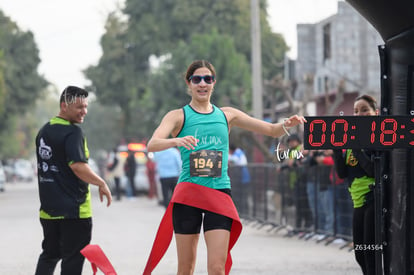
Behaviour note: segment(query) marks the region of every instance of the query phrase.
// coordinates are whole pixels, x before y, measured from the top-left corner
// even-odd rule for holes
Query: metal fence
[[[352,238],[352,216],[353,206],[348,190],[348,183],[337,178],[332,166],[316,166],[281,169],[272,164],[249,164],[247,168],[250,175],[250,180],[247,184],[242,180],[244,167],[238,166],[229,167],[229,173],[232,183],[232,197],[239,212],[240,218],[248,222],[254,222],[261,226],[269,225],[272,230],[286,229],[290,236],[297,235],[309,238],[316,235],[320,236],[319,241],[331,241],[338,238],[351,242]]]

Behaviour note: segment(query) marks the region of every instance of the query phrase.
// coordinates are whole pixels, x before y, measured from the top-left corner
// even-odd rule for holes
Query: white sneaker
[[[326,238],[326,236],[322,234],[317,234],[313,236],[312,239],[317,241],[321,241]]]
[[[346,241],[345,240],[341,238],[338,238],[336,239],[331,243],[336,244],[337,244],[341,245],[346,243]]]

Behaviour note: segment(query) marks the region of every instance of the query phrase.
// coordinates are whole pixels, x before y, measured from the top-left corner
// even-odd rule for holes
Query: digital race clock
[[[414,116],[325,116],[311,117],[305,117],[307,121],[304,125],[304,149],[381,149],[404,148],[414,148]]]

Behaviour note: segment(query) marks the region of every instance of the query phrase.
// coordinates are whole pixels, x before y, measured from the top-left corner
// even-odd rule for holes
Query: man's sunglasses
[[[203,79],[206,84],[211,84],[213,83],[215,78],[214,77],[213,75],[209,75],[201,76],[197,75],[193,75],[188,79],[194,84],[199,84]]]

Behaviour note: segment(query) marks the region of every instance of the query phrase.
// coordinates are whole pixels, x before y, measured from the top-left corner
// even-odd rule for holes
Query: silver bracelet
[[[286,120],[286,118],[282,124],[282,127],[287,136],[290,136],[290,134],[285,126],[285,124],[284,124]]]

